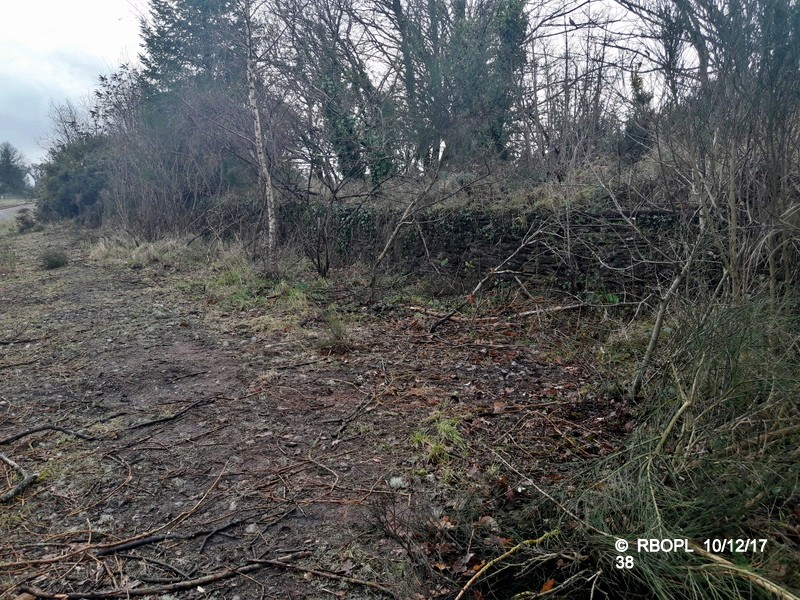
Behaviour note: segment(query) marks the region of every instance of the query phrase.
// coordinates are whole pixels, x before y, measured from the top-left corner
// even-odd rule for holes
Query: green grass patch
[[[413,447],[423,452],[423,460],[431,464],[442,465],[452,459],[463,454],[466,449],[466,443],[458,428],[458,421],[445,416],[439,411],[435,411],[423,422],[422,427],[411,435],[410,442]]]

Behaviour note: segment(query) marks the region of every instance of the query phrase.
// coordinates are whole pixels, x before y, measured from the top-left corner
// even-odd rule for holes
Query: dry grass
[[[118,265],[124,265],[134,269],[142,268],[146,266],[159,265],[166,269],[183,270],[190,269],[196,269],[198,265],[209,264],[213,259],[217,251],[216,246],[207,244],[200,240],[189,237],[169,238],[152,242],[138,243],[129,235],[122,233],[113,233],[103,237],[91,248],[89,256],[93,259]]]

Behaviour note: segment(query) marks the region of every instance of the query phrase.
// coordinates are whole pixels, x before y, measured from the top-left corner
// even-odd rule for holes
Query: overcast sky
[[[96,87],[99,75],[111,73],[122,62],[136,61],[139,50],[139,17],[147,7],[147,0],[3,0],[0,15],[0,142],[9,141],[30,161],[36,162],[44,158],[43,144],[50,128],[48,115],[51,103],[60,103],[68,99],[80,103]]]

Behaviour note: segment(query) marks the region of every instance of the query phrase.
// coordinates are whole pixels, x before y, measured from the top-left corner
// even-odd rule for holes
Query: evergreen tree
[[[235,2],[231,0],[150,0],[150,18],[141,22],[141,30],[145,52],[140,55],[144,79],[157,92],[170,92],[188,83],[225,85],[238,84],[243,85],[244,77],[243,54],[237,47],[241,37]]]
[[[492,87],[488,92],[493,99],[492,105],[493,109],[489,121],[489,137],[497,155],[503,159],[507,158],[508,126],[511,120],[511,110],[514,102],[518,95],[518,79],[526,61],[524,43],[527,33],[528,21],[524,11],[525,0],[500,0],[494,22],[496,41],[495,58],[493,62]]]
[[[507,157],[508,126],[512,119],[512,108],[518,96],[518,80],[526,59],[524,44],[528,25],[524,0],[492,0],[481,6],[481,10],[468,11],[464,2],[453,2],[453,25],[448,52],[444,59],[443,69],[449,81],[450,97],[450,114],[447,120],[447,130],[443,131],[451,158],[468,161],[484,156],[487,149],[502,159]]]
[[[105,138],[97,135],[83,137],[51,149],[46,160],[41,166],[41,177],[37,187],[37,193],[40,216],[46,220],[69,218],[81,218],[86,225],[99,226],[102,213],[101,193],[106,183],[107,175],[104,165],[104,150]]]
[[[25,177],[27,170],[24,159],[18,150],[8,142],[0,143],[0,194],[13,193],[21,193],[25,191]]]
[[[643,78],[635,71],[631,77],[632,99],[632,106],[631,113],[625,124],[623,138],[620,149],[620,154],[634,162],[640,160],[653,145],[653,131],[655,114],[651,105],[653,94],[645,90]]]

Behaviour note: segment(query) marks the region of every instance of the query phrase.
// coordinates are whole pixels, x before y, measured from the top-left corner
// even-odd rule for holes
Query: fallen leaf
[[[443,515],[439,521],[439,528],[447,530],[452,529],[456,526],[457,522],[453,519],[447,515]]]
[[[345,562],[340,565],[340,570],[346,574],[348,574],[355,568],[355,564],[350,560],[346,560]]]
[[[493,536],[494,541],[495,540],[503,547],[509,548],[515,545],[514,539],[497,536]]]
[[[540,593],[548,592],[548,591],[552,590],[555,584],[555,580],[553,579],[548,579],[543,585],[540,591]]]
[[[477,572],[481,570],[485,565],[485,561],[482,561],[475,564],[470,567],[470,571],[475,572]]]
[[[460,559],[456,561],[450,566],[450,570],[453,574],[458,575],[464,574],[470,572],[472,569],[474,553],[468,553]]]
[[[478,524],[480,527],[488,529],[488,530],[496,533],[500,531],[500,528],[496,520],[492,517],[487,515],[482,517],[478,520]]]

